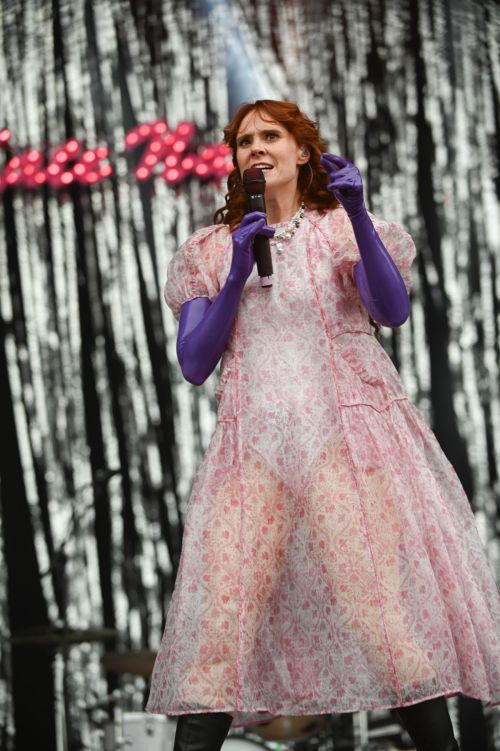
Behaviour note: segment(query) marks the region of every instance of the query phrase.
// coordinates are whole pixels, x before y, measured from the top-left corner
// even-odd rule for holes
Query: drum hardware
[[[91,751],[153,751],[170,751],[173,746],[173,741],[175,736],[176,722],[174,718],[163,715],[149,714],[136,707],[143,707],[143,700],[138,706],[137,697],[137,692],[133,686],[126,686],[122,689],[114,691],[108,696],[85,705],[82,708],[88,713],[91,726]]]
[[[93,751],[103,751],[104,747],[104,741],[106,734],[110,731],[106,730],[112,721],[113,713],[112,705],[121,700],[121,695],[119,691],[115,691],[104,697],[89,703],[79,702],[79,708],[87,714],[89,742],[85,748],[89,748]]]
[[[68,700],[67,681],[67,665],[70,646],[87,642],[115,639],[117,632],[111,628],[74,629],[67,624],[68,598],[67,565],[69,558],[66,548],[70,541],[76,539],[81,528],[80,524],[87,513],[93,510],[94,500],[86,501],[82,498],[79,504],[71,507],[71,518],[60,544],[52,550],[48,568],[40,574],[41,580],[48,576],[52,582],[59,613],[58,625],[46,625],[22,630],[12,634],[12,643],[17,646],[50,648],[54,650],[54,706],[56,733],[56,751],[67,751],[71,748],[76,748],[79,742],[75,737],[75,730],[67,720],[67,711],[66,704]],[[104,467],[96,471],[93,481],[74,490],[78,495],[88,487],[99,488],[122,470]]]
[[[251,747],[276,751],[334,751],[337,747],[333,742],[331,730],[331,715],[326,713],[321,715],[301,716],[283,716],[277,717],[267,722],[230,730],[228,737],[222,746],[222,751],[251,751]]]
[[[21,630],[12,634],[11,641],[13,645],[31,646],[47,648],[62,648],[66,645],[98,641],[104,641],[116,638],[118,632],[114,629],[108,628],[74,629],[66,626],[44,625]]]
[[[110,706],[117,701],[121,700],[121,691],[115,690],[110,694],[89,704],[81,702],[81,707],[84,711],[89,712],[93,712],[97,710],[102,710],[109,709]]]
[[[317,735],[318,730],[328,725],[328,715],[303,716],[284,716],[276,718],[267,723],[261,723],[252,727],[252,733],[266,740],[286,740],[302,738],[312,735]]]
[[[71,737],[71,728],[68,728],[66,706],[67,693],[66,688],[66,666],[69,648],[77,644],[99,641],[114,640],[117,634],[116,629],[104,628],[74,629],[64,625],[45,624],[44,625],[32,627],[14,632],[11,637],[11,644],[16,647],[39,648],[53,650],[54,704],[56,744],[56,751],[65,751],[76,744]]]
[[[257,749],[267,749],[269,746],[257,740],[242,736],[243,737],[235,736],[229,736],[224,742],[221,751],[257,751]]]
[[[103,666],[110,672],[123,673],[128,673],[147,678],[152,672],[156,655],[154,651],[143,649],[143,650],[124,652],[117,652],[107,653],[103,656],[102,661]]]
[[[376,743],[391,743],[391,740],[399,748],[402,741],[404,742],[406,734],[401,725],[398,721],[394,719],[390,710],[372,710],[368,711],[360,710],[355,715],[355,731],[356,747],[363,751],[368,751],[373,748],[377,747]]]
[[[85,711],[91,715],[90,720],[93,726],[93,736],[97,741],[97,746],[91,746],[100,751],[106,750],[117,751],[127,746],[123,731],[123,719],[124,715],[123,706],[123,692],[117,689],[107,696],[83,707]]]
[[[119,701],[115,705],[112,722],[105,727],[103,751],[118,751],[125,748],[129,751],[168,751],[172,748],[175,735],[176,723],[169,723],[167,717],[163,715],[150,714],[143,712],[129,712],[123,711]]]

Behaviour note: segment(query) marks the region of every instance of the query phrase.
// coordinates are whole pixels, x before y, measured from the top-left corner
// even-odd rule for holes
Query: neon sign
[[[197,130],[192,122],[182,122],[171,132],[165,120],[159,119],[151,123],[138,125],[125,134],[125,150],[130,151],[145,143],[145,147],[135,171],[137,181],[144,182],[154,176],[163,178],[169,185],[176,185],[191,175],[204,179],[220,180],[234,169],[230,158],[231,150],[223,144],[207,145],[199,152],[189,150],[190,143]],[[0,173],[0,192],[12,186],[34,189],[46,184],[55,189],[63,188],[73,184],[90,185],[104,181],[114,173],[113,167],[108,161],[109,150],[105,145],[92,149],[85,149],[79,140],[72,138],[53,150],[46,165],[42,151],[35,149],[27,149],[9,158]],[[0,133],[0,146],[7,147],[12,134],[5,127]]]

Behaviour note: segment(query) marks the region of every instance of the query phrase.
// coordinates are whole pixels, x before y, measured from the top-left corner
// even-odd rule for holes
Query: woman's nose
[[[263,153],[264,151],[264,147],[262,143],[259,143],[255,142],[252,144],[252,148],[251,150],[252,154]]]

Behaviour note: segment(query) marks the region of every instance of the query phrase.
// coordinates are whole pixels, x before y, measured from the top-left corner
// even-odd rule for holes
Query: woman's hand
[[[254,211],[245,215],[237,229],[232,233],[233,255],[231,267],[229,274],[233,279],[240,281],[246,281],[252,271],[255,260],[252,246],[255,236],[259,234],[272,238],[275,232],[274,228],[267,226],[266,221],[266,213],[259,211]]]
[[[320,156],[320,161],[328,175],[330,181],[327,187],[336,197],[346,210],[350,218],[352,218],[361,212],[366,211],[363,194],[363,185],[361,175],[357,167],[353,164],[340,156],[325,152]]]

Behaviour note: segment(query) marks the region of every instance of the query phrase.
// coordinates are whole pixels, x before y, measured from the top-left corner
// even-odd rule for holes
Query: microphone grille
[[[248,195],[252,195],[258,193],[264,193],[265,189],[265,177],[262,169],[255,167],[244,170],[242,179],[244,188]]]

